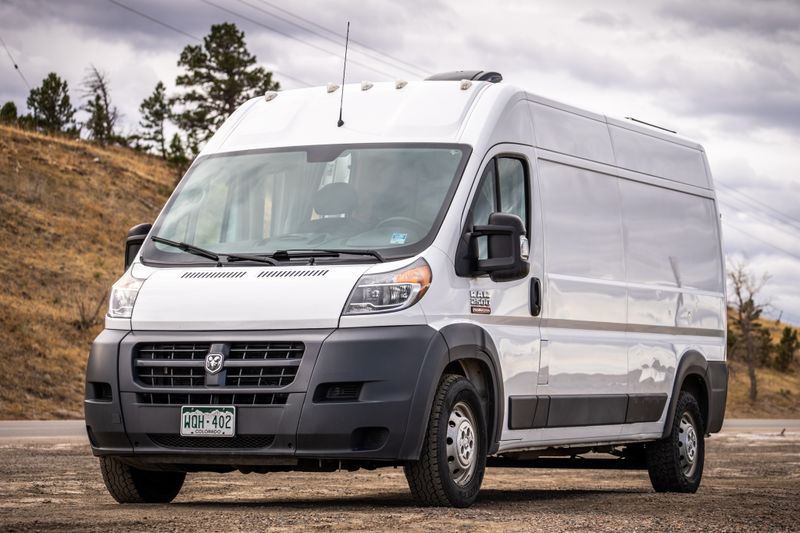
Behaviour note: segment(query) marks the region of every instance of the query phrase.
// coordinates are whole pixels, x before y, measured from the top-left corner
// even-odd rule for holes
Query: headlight
[[[112,286],[109,302],[108,316],[115,318],[131,318],[133,307],[140,288],[144,280],[131,276],[130,271],[126,271],[124,275]]]
[[[359,280],[352,292],[345,307],[344,315],[350,315],[377,313],[395,311],[409,307],[414,304],[424,295],[431,283],[431,270],[425,259],[420,259],[411,265],[400,270],[385,273],[364,275]]]

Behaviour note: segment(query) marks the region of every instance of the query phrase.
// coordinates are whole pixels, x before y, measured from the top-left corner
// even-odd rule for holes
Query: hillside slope
[[[0,311],[0,419],[82,417],[83,375],[89,344],[102,327],[99,323],[79,330],[80,307],[84,306],[90,316],[100,304],[99,316],[101,320],[105,312],[106,291],[122,272],[123,242],[128,228],[136,223],[153,220],[171,190],[174,178],[170,170],[157,158],[120,148],[101,148],[82,141],[55,138],[0,125]]]
[[[123,242],[129,226],[154,219],[172,188],[174,177],[160,159],[122,148],[101,148],[85,142],[45,136],[0,125],[0,362],[0,419],[78,418],[82,416],[83,374],[90,343],[102,327],[101,322],[106,308],[107,290],[122,272]],[[800,417],[800,372],[781,374],[771,370],[759,370],[760,401],[752,406],[747,399],[747,376],[745,367],[734,363],[727,416]],[[98,309],[98,322],[86,328],[79,327],[82,306],[86,316]],[[773,337],[780,331],[773,326]]]

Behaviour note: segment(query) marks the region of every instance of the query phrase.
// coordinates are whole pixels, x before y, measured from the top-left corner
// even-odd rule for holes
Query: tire
[[[656,492],[669,492],[692,493],[696,492],[701,482],[704,464],[704,425],[698,402],[692,394],[681,390],[677,403],[671,432],[669,436],[660,440],[647,444],[645,449],[647,466],[651,483]]]
[[[184,482],[186,474],[182,472],[156,471],[141,470],[130,466],[113,457],[100,457],[100,464],[101,472],[107,490],[118,503],[169,503],[177,496]]]
[[[422,449],[420,460],[406,463],[404,470],[412,495],[418,504],[426,506],[449,506],[462,508],[470,506],[477,497],[485,471],[487,447],[487,433],[482,404],[474,385],[464,377],[456,375],[445,375],[440,382],[434,400]]]

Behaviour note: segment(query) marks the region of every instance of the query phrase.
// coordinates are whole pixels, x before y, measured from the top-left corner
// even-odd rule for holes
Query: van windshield
[[[283,250],[376,250],[385,258],[415,255],[432,241],[449,203],[470,151],[465,145],[339,145],[240,152],[207,156],[199,160],[182,181],[157,221],[151,235],[187,244],[220,254],[270,255]],[[202,263],[210,260],[149,239],[142,253],[145,261],[176,263]],[[361,260],[368,261],[370,256],[360,256]]]

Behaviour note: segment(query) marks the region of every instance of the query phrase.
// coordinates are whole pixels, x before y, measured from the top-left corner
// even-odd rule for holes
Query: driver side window
[[[507,156],[497,156],[490,161],[483,173],[480,186],[473,201],[472,214],[472,225],[481,225],[488,224],[490,213],[501,212],[517,215],[525,225],[527,234],[529,232],[528,209],[529,202],[527,165],[523,159]],[[482,237],[477,240],[479,259],[487,259],[487,238]]]

